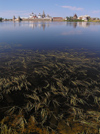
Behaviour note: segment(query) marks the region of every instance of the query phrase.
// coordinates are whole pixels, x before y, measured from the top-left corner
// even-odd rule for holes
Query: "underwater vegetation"
[[[78,50],[66,49],[62,51],[56,50],[44,50],[40,51],[36,50],[15,49],[8,45],[0,45],[0,130],[1,134],[32,134],[30,133],[37,134],[100,134],[100,58],[95,53],[82,49]]]

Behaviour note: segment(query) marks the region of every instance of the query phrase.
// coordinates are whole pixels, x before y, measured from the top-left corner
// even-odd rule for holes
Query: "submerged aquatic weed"
[[[42,128],[48,128],[49,132],[54,131],[58,133],[58,128],[59,122],[65,122],[70,129],[73,123],[77,122],[85,127],[88,125],[88,129],[97,129],[100,125],[99,126],[100,120],[99,110],[100,98],[100,93],[99,89],[100,85],[100,59],[97,57],[90,58],[89,53],[82,52],[81,50],[77,52],[73,50],[57,51],[45,51],[21,50],[17,49],[15,54],[12,50],[10,54],[8,52],[6,55],[2,54],[1,55],[2,58],[0,66],[0,104],[1,102],[0,111],[1,116],[2,114],[1,120],[3,120],[5,124],[9,126],[13,126],[15,128],[20,128],[23,132],[28,124],[29,119],[36,125]],[[8,121],[3,117],[8,117]],[[92,123],[89,124],[90,120]]]

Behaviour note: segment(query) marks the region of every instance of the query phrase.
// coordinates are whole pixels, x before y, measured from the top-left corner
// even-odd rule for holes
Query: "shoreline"
[[[81,20],[83,21],[78,20],[80,21],[76,20],[71,21],[65,20],[59,20],[61,19],[57,20],[53,20],[53,18],[49,19],[25,19],[17,20],[19,19],[14,20],[10,19],[0,21],[0,22],[11,21],[15,22],[28,21],[34,21],[32,22],[41,21],[52,21],[56,22],[57,21],[62,22],[66,21],[64,22],[100,22],[100,20],[95,20],[85,21]]]

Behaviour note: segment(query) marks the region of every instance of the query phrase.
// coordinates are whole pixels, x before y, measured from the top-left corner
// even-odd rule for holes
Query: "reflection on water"
[[[96,26],[94,25],[100,25],[100,23],[98,22],[94,23],[90,22],[67,22],[66,25],[69,26],[73,26],[74,28],[79,27],[87,28],[92,25]]]
[[[74,28],[79,27],[89,28],[88,27],[92,24],[89,22],[67,22],[66,25],[69,26],[73,26]]]
[[[50,24],[49,23],[41,22],[36,23],[32,22],[25,23],[19,22],[18,23],[14,22],[13,25],[14,23],[14,27],[19,26],[19,27],[22,26],[28,26],[33,29],[38,27],[39,28],[43,28],[44,31],[47,26],[48,28]]]
[[[76,23],[78,22],[72,22],[74,23],[70,22],[72,23],[68,22],[65,24],[68,26],[73,26],[74,28],[78,27],[82,27],[86,28],[90,26],[91,24],[88,22],[80,22]],[[38,23],[40,24],[36,23],[29,23],[28,26],[34,29],[36,27],[40,27],[41,28],[42,26],[43,30],[45,30],[45,27],[49,27],[51,25],[48,23]]]
[[[48,21],[42,22],[23,21],[21,22],[1,22],[0,25],[0,43],[5,42],[5,43],[14,44],[21,44],[23,48],[42,49],[53,49],[58,48],[56,49],[61,49],[69,47],[72,48],[76,48],[95,49],[100,50],[100,37],[99,39],[100,31],[100,23],[81,22],[52,22]]]
[[[18,27],[23,26],[28,26],[34,29],[35,27],[39,27],[45,29],[45,27],[48,27],[54,25],[56,26],[61,25],[59,26],[64,25],[66,24],[66,26],[73,26],[74,28],[78,27],[82,27],[87,28],[92,25],[100,25],[100,23],[98,22],[94,23],[96,22],[93,23],[89,22],[37,22],[27,21],[29,22],[25,21],[27,22],[12,22],[12,23],[14,27],[16,27],[20,26]],[[0,25],[3,25],[1,26],[10,25],[11,22],[2,22],[4,23]]]
[[[13,22],[14,26],[14,27],[19,26],[28,26],[34,29],[36,27],[43,28],[43,30],[47,27],[51,26],[53,24],[50,22],[27,22],[29,23],[25,22]],[[87,28],[92,25],[100,25],[100,23],[95,22],[97,23],[85,22],[66,22],[64,23],[68,26],[73,26],[74,28],[79,27]],[[59,23],[56,23],[56,25],[53,23],[55,26],[58,25],[63,25],[65,24],[61,22],[57,22]]]

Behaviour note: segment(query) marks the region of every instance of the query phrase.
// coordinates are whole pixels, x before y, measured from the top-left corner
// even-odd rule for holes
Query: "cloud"
[[[79,8],[71,6],[61,6],[62,8],[66,8],[72,10],[80,11],[84,9],[83,8]]]
[[[100,13],[100,10],[95,10],[91,13],[97,14]]]

